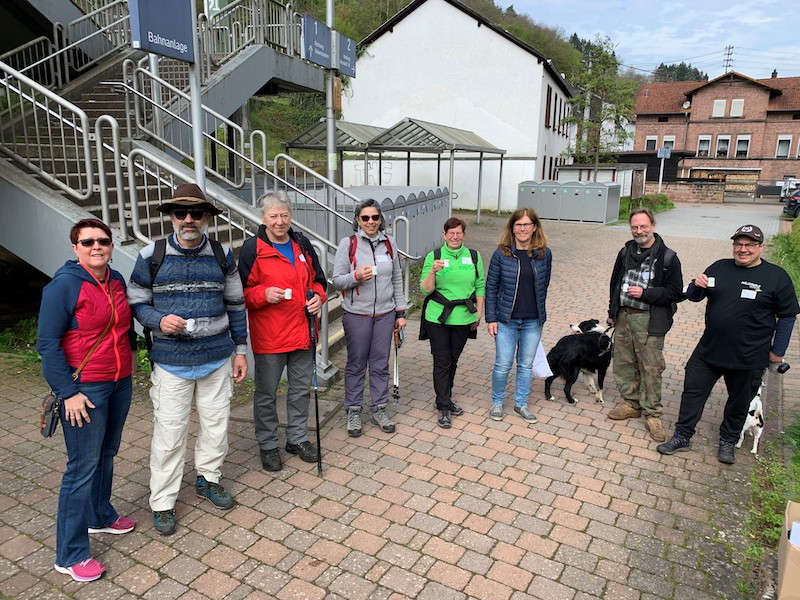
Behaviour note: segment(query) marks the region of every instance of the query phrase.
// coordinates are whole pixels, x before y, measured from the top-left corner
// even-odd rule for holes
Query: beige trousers
[[[192,403],[196,403],[199,422],[194,461],[197,473],[210,482],[218,483],[221,476],[221,468],[228,450],[228,425],[232,392],[232,366],[230,358],[219,369],[198,380],[180,378],[155,365],[151,377],[150,397],[153,404],[154,427],[151,445],[150,466],[150,506],[153,511],[162,511],[174,508],[180,488],[182,478]]]

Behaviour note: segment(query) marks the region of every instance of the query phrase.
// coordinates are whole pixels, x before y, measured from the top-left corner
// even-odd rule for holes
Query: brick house
[[[742,191],[755,190],[756,182],[773,185],[785,176],[800,176],[800,77],[777,77],[777,72],[769,79],[753,79],[737,72],[729,72],[710,81],[657,83],[644,84],[637,97],[634,108],[636,116],[634,151],[653,151],[664,146],[693,153],[679,162],[680,177],[704,178],[743,183]]]

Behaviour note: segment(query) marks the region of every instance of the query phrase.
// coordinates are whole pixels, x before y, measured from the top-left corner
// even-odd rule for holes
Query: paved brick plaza
[[[109,568],[101,581],[77,584],[53,570],[57,492],[66,458],[61,435],[44,442],[36,430],[38,398],[47,389],[39,376],[5,359],[0,365],[0,594],[16,598],[278,598],[283,599],[452,598],[565,600],[590,598],[629,599],[736,598],[742,540],[739,532],[752,458],[743,448],[733,468],[718,464],[715,453],[723,387],[716,388],[690,452],[662,458],[646,434],[643,421],[612,422],[604,416],[618,397],[611,375],[604,406],[596,405],[581,382],[574,386],[579,404],[567,406],[560,385],[553,386],[557,402],[542,400],[543,381],[534,382],[531,405],[540,422],[531,427],[513,414],[498,424],[486,418],[494,348],[483,327],[461,359],[455,398],[466,410],[449,431],[435,427],[429,349],[415,339],[418,323],[412,320],[407,343],[401,351],[401,402],[397,434],[387,436],[370,423],[360,439],[347,438],[341,413],[323,430],[324,478],[316,478],[316,467],[292,457],[277,476],[261,470],[250,422],[233,421],[223,483],[232,489],[240,506],[225,514],[194,497],[191,440],[186,475],[177,507],[178,533],[165,539],[153,531],[148,504],[148,461],[152,412],[143,390],[137,391],[116,465],[115,505],[138,521],[137,530],[125,536],[93,535],[93,554]],[[575,319],[605,316],[608,279],[616,251],[629,237],[625,231],[594,225],[546,222],[554,259],[544,339],[548,349]],[[666,343],[667,365],[664,381],[665,420],[670,432],[678,407],[684,363],[702,329],[702,306],[683,303]],[[667,237],[683,262],[685,279],[731,250],[729,241]],[[467,228],[466,244],[481,248],[486,264],[497,233],[496,220],[484,215],[485,224]],[[787,374],[787,388],[797,389],[797,368]],[[788,359],[797,362],[795,344]]]

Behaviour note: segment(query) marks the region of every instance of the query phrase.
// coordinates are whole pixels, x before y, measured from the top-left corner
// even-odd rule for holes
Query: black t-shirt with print
[[[751,268],[736,266],[734,259],[723,259],[714,263],[705,270],[705,275],[715,278],[715,287],[704,290],[707,300],[705,316],[705,330],[696,350],[703,360],[721,367],[739,369],[759,369],[768,367],[770,350],[775,328],[776,318],[794,316],[800,313],[800,307],[790,278],[782,268],[763,260],[759,265]]]

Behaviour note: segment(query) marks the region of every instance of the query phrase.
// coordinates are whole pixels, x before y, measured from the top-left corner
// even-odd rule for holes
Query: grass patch
[[[629,217],[630,211],[635,208],[644,207],[649,208],[653,214],[673,209],[675,205],[671,202],[666,194],[648,194],[634,200],[629,196],[624,196],[620,198],[619,212],[618,217],[619,221],[627,222]]]
[[[18,355],[23,358],[26,362],[38,363],[41,359],[35,348],[38,330],[38,321],[37,317],[30,317],[19,321],[14,325],[0,332],[0,352]]]

